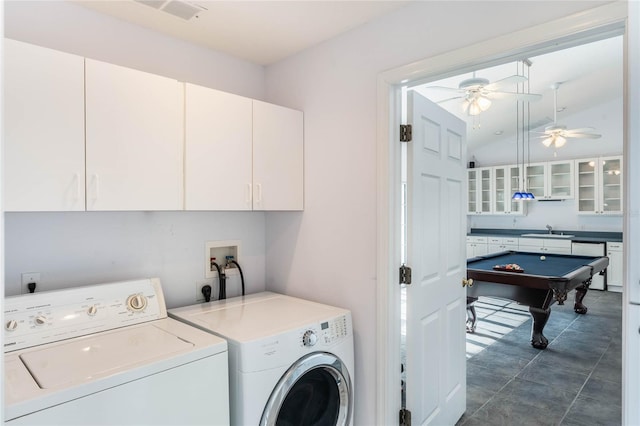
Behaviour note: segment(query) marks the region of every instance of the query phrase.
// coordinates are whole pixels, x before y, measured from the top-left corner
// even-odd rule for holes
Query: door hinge
[[[399,425],[402,426],[411,426],[411,412],[404,408],[400,410],[399,415]]]
[[[399,283],[402,284],[411,284],[411,275],[412,271],[411,268],[403,264],[400,268],[399,271]]]
[[[412,140],[412,125],[408,124],[409,125],[400,125],[400,142],[408,142]]]

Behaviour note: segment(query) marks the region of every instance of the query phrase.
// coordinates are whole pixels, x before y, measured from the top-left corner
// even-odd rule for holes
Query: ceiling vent
[[[199,13],[208,9],[190,2],[175,0],[134,0],[134,1],[164,12],[184,20],[190,20]]]

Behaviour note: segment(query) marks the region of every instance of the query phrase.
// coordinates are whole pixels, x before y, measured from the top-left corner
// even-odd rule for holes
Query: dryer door
[[[347,368],[337,356],[324,352],[315,352],[301,358],[292,365],[279,381],[272,393],[265,408],[260,422],[260,426],[303,426],[307,425],[322,426],[342,426],[350,424],[352,413],[353,400],[351,379]]]

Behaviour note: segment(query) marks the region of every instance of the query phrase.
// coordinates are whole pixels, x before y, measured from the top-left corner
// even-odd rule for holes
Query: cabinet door
[[[302,112],[287,108],[254,100],[253,105],[253,210],[303,210],[303,203],[304,178],[303,171],[303,116]]]
[[[597,171],[598,167],[598,158],[592,158],[590,159],[576,160],[575,164],[576,182],[576,193],[578,213],[596,214],[599,210],[598,185],[598,175]]]
[[[609,265],[607,269],[607,282],[609,286],[617,286],[621,287],[623,284],[623,258],[622,243],[618,242],[606,242],[607,250],[607,255],[609,258]]]
[[[467,169],[468,181],[468,197],[467,202],[468,214],[475,214],[479,211],[478,206],[478,202],[477,193],[478,195],[479,182],[476,169]]]
[[[247,98],[191,84],[185,84],[185,210],[251,210],[252,156],[252,100]]]
[[[526,185],[525,189],[533,194],[536,199],[544,199],[546,195],[545,189],[546,181],[546,170],[545,163],[539,163],[537,164],[531,164],[526,167],[526,179],[525,181]]]
[[[5,39],[4,48],[4,197],[4,211],[76,211],[85,209],[84,150],[84,58],[12,40]]]
[[[492,211],[491,201],[492,197],[492,168],[483,168],[479,169],[480,183],[480,209],[481,213],[491,213]]]
[[[523,204],[522,200],[516,200],[510,199],[515,191],[520,189],[521,183],[523,180],[522,171],[521,167],[517,166],[508,166],[509,186],[509,190],[507,195],[510,200],[510,209],[512,214],[524,215],[525,209],[525,204]]]
[[[505,167],[495,167],[493,173],[493,212],[497,214],[510,212],[511,199],[511,195],[509,192],[509,182],[508,169]]]
[[[622,184],[623,180],[622,167],[622,157],[618,156],[616,157],[605,157],[600,159],[600,205],[601,207],[600,212],[603,214],[622,214],[622,199],[623,193]]]
[[[183,208],[183,96],[182,85],[175,80],[102,62],[86,59],[86,163],[87,185],[87,210],[179,210]]]
[[[568,199],[573,198],[573,186],[574,173],[573,171],[574,161],[558,161],[556,162],[551,162],[547,164],[547,180],[548,186],[547,193],[547,197],[551,199]]]

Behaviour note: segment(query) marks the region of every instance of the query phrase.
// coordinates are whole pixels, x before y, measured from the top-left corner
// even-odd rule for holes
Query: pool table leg
[[[467,297],[467,304],[466,308],[467,314],[466,325],[466,329],[467,333],[474,333],[476,328],[477,316],[474,303],[477,299],[477,297]]]
[[[575,289],[575,296],[574,311],[579,314],[586,314],[588,309],[582,302],[587,292],[588,288],[588,284],[583,284]]]
[[[548,340],[543,334],[543,330],[547,322],[550,315],[550,309],[542,309],[533,307],[529,307],[529,311],[531,315],[533,320],[531,342],[532,346],[537,349],[545,349],[548,344]]]

